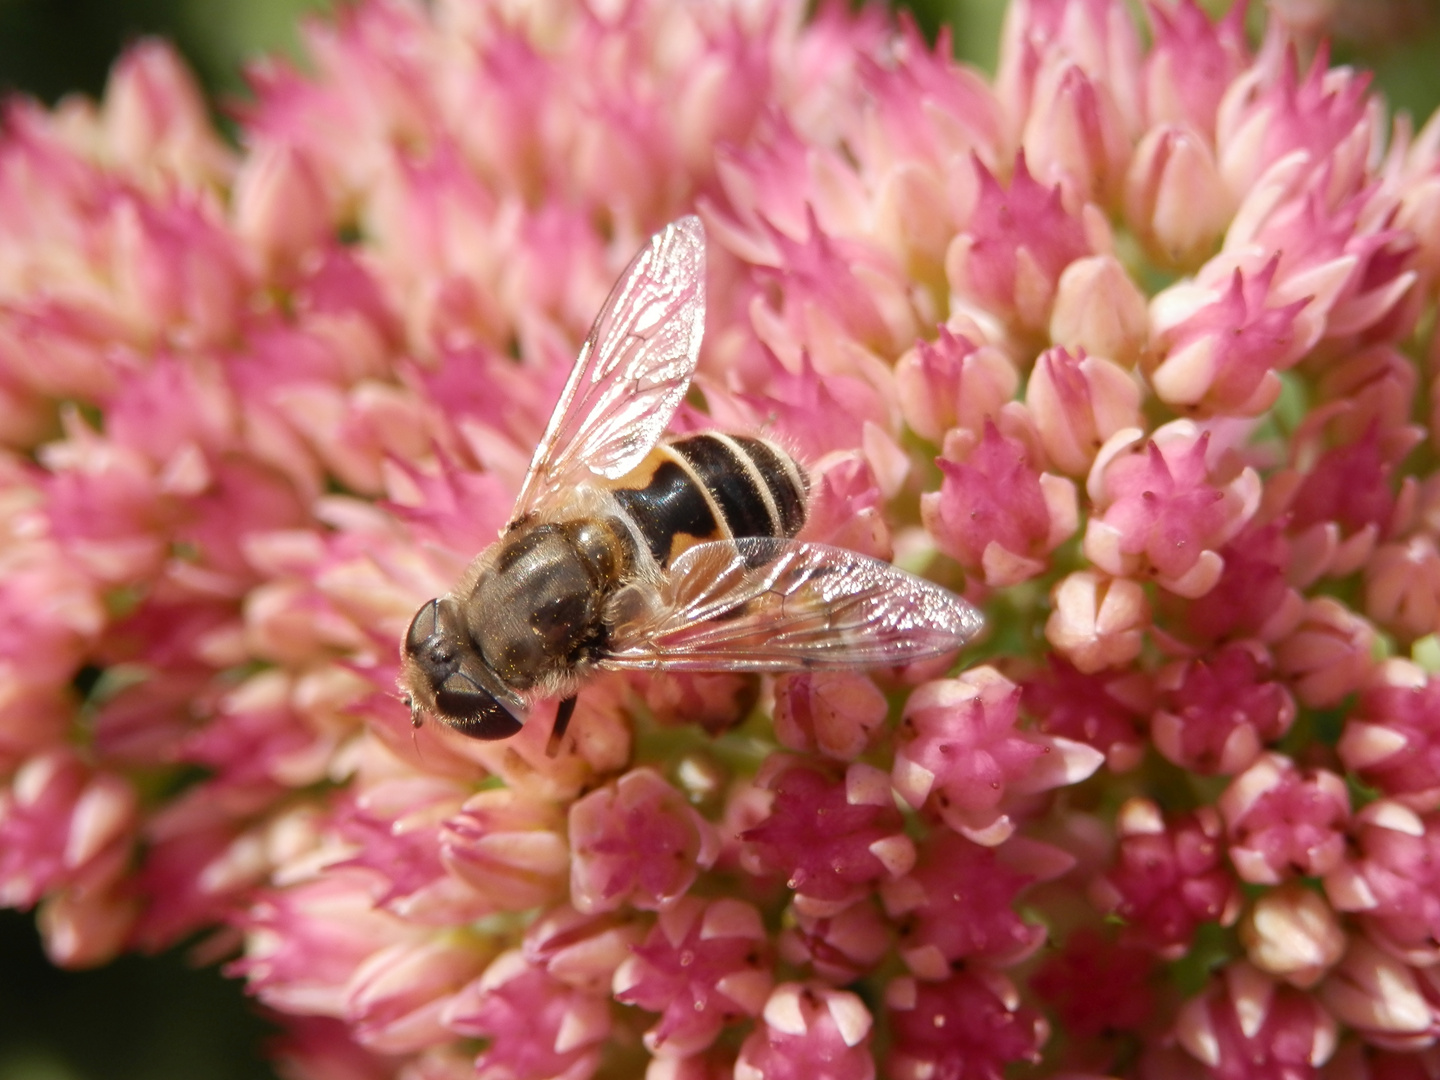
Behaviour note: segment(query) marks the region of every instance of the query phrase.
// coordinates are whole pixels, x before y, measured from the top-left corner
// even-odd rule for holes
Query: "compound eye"
[[[468,737],[484,740],[497,740],[510,737],[520,730],[523,721],[517,718],[489,692],[478,687],[465,676],[457,674],[446,680],[436,693],[436,705],[442,721]]]
[[[417,612],[413,618],[406,635],[405,644],[407,651],[412,654],[418,653],[426,644],[433,637],[440,631],[440,600],[436,598],[425,603]]]

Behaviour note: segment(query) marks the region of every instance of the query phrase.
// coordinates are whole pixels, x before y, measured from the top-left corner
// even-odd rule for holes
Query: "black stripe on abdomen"
[[[808,478],[797,462],[774,444],[760,438],[709,433],[675,441],[670,446],[689,461],[699,478],[705,483],[736,536],[795,537],[805,524]]]
[[[713,539],[724,535],[704,492],[684,466],[674,460],[662,460],[648,475],[648,482],[641,488],[614,488],[613,495],[634,525],[639,529],[650,551],[660,565],[668,565],[676,537],[682,534],[700,539]]]
[[[730,436],[733,441],[747,454],[767,487],[779,518],[780,536],[793,537],[799,533],[806,520],[806,503],[808,480],[802,469],[787,455],[766,441],[752,437]]]
[[[668,445],[693,468],[697,478],[714,500],[731,534],[736,537],[781,536],[779,521],[772,515],[767,491],[760,488],[764,480],[755,467],[743,459],[744,452],[724,437],[712,434],[701,434],[677,440]]]

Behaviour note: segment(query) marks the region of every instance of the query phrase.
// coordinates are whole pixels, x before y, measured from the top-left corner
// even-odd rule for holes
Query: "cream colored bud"
[[[1107,358],[1128,369],[1135,366],[1147,341],[1148,315],[1146,298],[1114,255],[1103,254],[1080,259],[1070,264],[1061,275],[1050,322],[1050,336],[1052,341],[1072,351],[1082,347],[1089,355]]]
[[[1249,959],[1257,968],[1303,989],[1313,986],[1344,954],[1346,937],[1336,914],[1322,895],[1293,880],[1268,891],[1247,912],[1239,927],[1239,934]]]
[[[1236,208],[1206,139],[1183,124],[1154,127],[1141,141],[1129,165],[1124,198],[1126,216],[1131,227],[1153,257],[1176,270],[1196,267],[1214,252]]]

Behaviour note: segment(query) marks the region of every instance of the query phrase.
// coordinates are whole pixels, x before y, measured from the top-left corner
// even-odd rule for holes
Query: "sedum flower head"
[[[1334,65],[1293,3],[1254,41],[1238,6],[1217,22],[1188,0],[1020,0],[1010,6],[993,82],[878,10],[780,0],[710,4],[366,0],[306,29],[309,65],[258,64],[233,146],[216,134],[192,78],[164,44],[141,42],[117,65],[101,102],[6,103],[0,152],[0,903],[34,911],[55,962],[78,967],[196,937],[282,1022],[289,1075],[506,1080],[1000,1077],[1370,1078],[1431,1075],[1440,1036],[1440,548],[1435,321],[1440,271],[1440,123],[1391,122],[1364,73]],[[657,227],[691,211],[707,226],[708,325],[694,390],[674,428],[762,432],[802,458],[812,479],[806,538],[902,562],[983,608],[989,633],[966,657],[891,670],[599,677],[586,685],[559,753],[549,754],[550,705],[506,742],[474,743],[433,722],[415,731],[395,689],[399,639],[419,602],[444,592],[501,526],[590,321],[628,257]]]

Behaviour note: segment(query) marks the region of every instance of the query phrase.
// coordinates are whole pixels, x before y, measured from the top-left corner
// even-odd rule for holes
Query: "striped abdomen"
[[[775,444],[759,438],[707,433],[666,441],[655,447],[639,466],[615,482],[612,494],[643,537],[652,554],[662,567],[697,542],[738,537],[794,537],[804,525],[808,479],[798,464]]]

